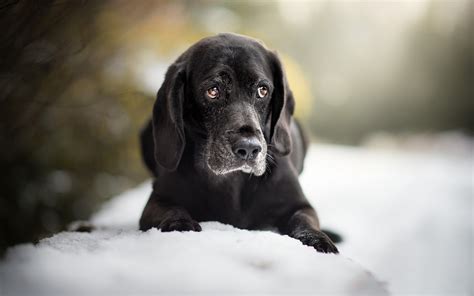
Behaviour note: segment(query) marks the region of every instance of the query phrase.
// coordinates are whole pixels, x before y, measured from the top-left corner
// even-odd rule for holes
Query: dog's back
[[[292,149],[290,153],[290,157],[293,164],[297,170],[300,175],[303,170],[304,166],[304,161],[309,143],[308,138],[304,130],[301,125],[297,120],[293,119],[290,126],[291,135],[292,143]]]
[[[141,131],[140,135],[141,155],[144,162],[146,166],[155,178],[157,175],[157,166],[156,161],[154,155],[154,148],[153,131],[152,122],[153,121],[149,120]]]

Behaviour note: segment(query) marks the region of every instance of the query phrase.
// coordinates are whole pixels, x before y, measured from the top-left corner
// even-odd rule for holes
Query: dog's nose
[[[260,153],[262,149],[262,148],[257,138],[255,137],[242,137],[234,143],[233,147],[233,151],[235,155],[239,158],[243,160],[252,160],[256,158],[259,152]]]

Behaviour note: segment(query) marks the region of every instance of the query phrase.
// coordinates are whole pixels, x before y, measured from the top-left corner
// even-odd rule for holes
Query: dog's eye
[[[259,98],[263,98],[267,96],[268,92],[268,91],[267,87],[263,86],[259,86],[257,91],[258,95]]]
[[[211,99],[215,99],[219,97],[219,89],[216,87],[211,87],[213,88],[209,88],[206,93],[207,97]]]

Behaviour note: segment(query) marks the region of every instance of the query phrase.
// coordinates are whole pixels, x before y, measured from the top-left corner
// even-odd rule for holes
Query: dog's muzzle
[[[248,137],[241,137],[236,140],[232,145],[232,150],[236,157],[241,160],[246,161],[252,161],[256,159],[258,155],[262,151],[262,147],[258,138],[254,136]]]

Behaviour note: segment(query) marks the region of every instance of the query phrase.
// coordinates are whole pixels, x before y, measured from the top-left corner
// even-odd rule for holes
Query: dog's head
[[[281,63],[275,53],[268,50],[259,42],[250,38],[233,34],[222,34],[203,39],[191,47],[170,66],[157,96],[153,112],[153,130],[155,145],[155,158],[159,165],[169,170],[175,170],[178,166],[186,145],[191,145],[199,165],[211,170],[214,174],[221,175],[236,171],[241,171],[259,176],[266,172],[268,153],[286,155],[290,152],[291,142],[289,131],[289,124],[294,105],[294,101],[286,81]]]

